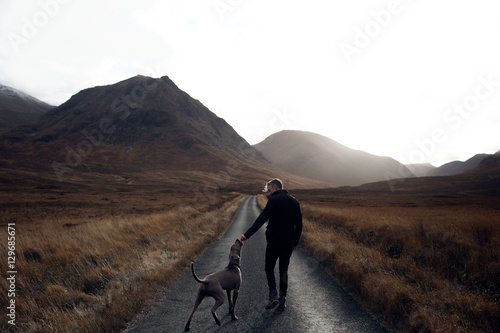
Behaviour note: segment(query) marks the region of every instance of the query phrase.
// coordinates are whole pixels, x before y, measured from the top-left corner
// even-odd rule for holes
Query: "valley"
[[[455,161],[437,168],[429,165],[404,165],[391,158],[356,151],[315,133],[287,130],[275,133],[257,145],[250,145],[227,123],[180,89],[167,76],[155,79],[139,75],[114,84],[82,90],[60,106],[50,107],[27,122],[0,132],[0,227],[5,231],[10,223],[16,226],[17,291],[16,296],[16,323],[26,332],[69,330],[75,332],[120,331],[185,272],[190,262],[223,235],[232,222],[245,198],[259,194],[266,181],[278,176],[302,204],[305,227],[301,245],[380,322],[392,330],[433,332],[446,331],[483,332],[498,329],[500,314],[498,297],[500,232],[500,154],[478,154],[464,162]],[[0,324],[1,331],[14,332],[3,315]],[[7,308],[9,299],[5,293],[0,298],[0,306]],[[0,243],[2,253],[8,253],[7,242]],[[8,290],[8,280],[3,279],[1,288]],[[0,265],[7,272],[6,261]]]

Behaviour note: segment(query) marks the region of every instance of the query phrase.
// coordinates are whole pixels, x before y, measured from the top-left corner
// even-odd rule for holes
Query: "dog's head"
[[[229,259],[231,263],[239,265],[241,257],[240,258],[241,253],[241,249],[243,245],[243,243],[239,240],[241,239],[236,239],[235,243],[232,245],[230,250]]]

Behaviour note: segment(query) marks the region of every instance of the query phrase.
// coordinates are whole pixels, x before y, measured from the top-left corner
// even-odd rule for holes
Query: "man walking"
[[[269,289],[269,302],[265,309],[271,309],[279,304],[278,310],[284,310],[286,299],[288,284],[288,268],[292,252],[298,245],[302,231],[302,214],[300,208],[299,202],[284,189],[281,180],[277,179],[273,179],[266,184],[263,192],[267,192],[269,199],[264,209],[250,228],[241,236],[240,240],[244,241],[248,239],[261,228],[264,223],[269,220],[266,232],[267,245],[265,259],[265,268]],[[280,277],[279,292],[279,299],[274,272],[275,265],[279,258],[279,273]]]

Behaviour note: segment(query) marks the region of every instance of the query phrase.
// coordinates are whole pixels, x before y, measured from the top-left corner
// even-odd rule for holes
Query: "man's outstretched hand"
[[[242,242],[246,241],[248,239],[243,235],[241,235],[240,240]]]

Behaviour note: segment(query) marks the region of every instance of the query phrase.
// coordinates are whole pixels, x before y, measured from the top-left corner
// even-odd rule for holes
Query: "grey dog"
[[[215,311],[224,303],[225,296],[223,290],[226,290],[229,303],[229,312],[233,320],[238,320],[234,312],[236,300],[237,300],[240,286],[242,281],[240,266],[240,256],[243,243],[237,238],[235,242],[231,247],[229,257],[229,264],[224,269],[206,276],[203,280],[198,278],[194,270],[194,263],[191,263],[191,269],[195,280],[201,284],[198,289],[194,307],[185,326],[185,331],[190,331],[190,324],[194,313],[204,298],[210,296],[215,299],[215,303],[211,310],[213,316],[217,324],[221,327],[221,323]],[[231,290],[233,290],[233,297],[231,300]]]

